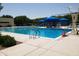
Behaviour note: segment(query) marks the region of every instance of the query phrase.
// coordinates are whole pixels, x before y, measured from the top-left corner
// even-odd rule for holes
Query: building
[[[12,18],[0,18],[0,27],[7,27],[14,26],[14,19]]]

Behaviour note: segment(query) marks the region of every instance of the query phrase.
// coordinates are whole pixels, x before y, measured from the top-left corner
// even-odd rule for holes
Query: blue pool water
[[[55,38],[59,37],[61,34],[62,36],[62,34],[64,31],[67,32],[71,31],[71,29],[61,29],[49,28],[40,28],[34,27],[36,28],[30,27],[15,27],[11,28],[13,27],[7,27],[9,28],[6,27],[1,29],[0,30],[0,31],[4,31],[9,32],[17,33],[31,35],[37,35],[42,37]]]

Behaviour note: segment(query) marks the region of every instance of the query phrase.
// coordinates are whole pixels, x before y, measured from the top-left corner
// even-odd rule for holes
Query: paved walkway
[[[13,34],[9,33],[1,33],[4,35],[8,34],[9,35],[14,36],[17,41],[24,42],[22,43],[12,47],[8,48],[5,49],[0,51],[0,56],[79,56],[79,36],[75,35],[68,35],[68,36],[63,38],[63,37],[57,40],[53,40],[44,38],[33,39],[29,39],[29,37],[27,36],[22,35],[18,34],[11,33]]]

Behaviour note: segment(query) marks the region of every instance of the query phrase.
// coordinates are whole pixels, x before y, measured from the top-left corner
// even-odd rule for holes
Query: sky
[[[77,12],[79,7],[79,3],[2,3],[3,8],[0,13],[0,16],[5,15],[12,15],[14,17],[24,15],[30,18],[31,19],[43,17],[48,17],[57,15],[61,15],[64,14],[69,13],[68,7],[70,7],[72,12]]]

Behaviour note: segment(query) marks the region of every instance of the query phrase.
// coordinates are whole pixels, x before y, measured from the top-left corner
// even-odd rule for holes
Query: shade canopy
[[[65,23],[69,23],[70,21],[68,19],[64,18],[60,18],[59,20],[62,24],[64,22]]]
[[[64,18],[60,18],[59,21],[70,21],[68,19]]]
[[[59,20],[59,18],[53,17],[49,17],[45,19],[45,22],[58,22]]]
[[[60,18],[52,17],[48,17],[41,20],[38,20],[38,22],[68,22],[69,20],[65,18]]]
[[[65,18],[61,18],[59,19],[62,26],[63,25],[69,25],[70,23],[71,22],[67,19]]]
[[[39,20],[36,22],[45,22],[44,18],[43,20]]]
[[[41,20],[38,20],[38,22],[55,22],[59,21],[59,19],[55,17],[48,17]]]

